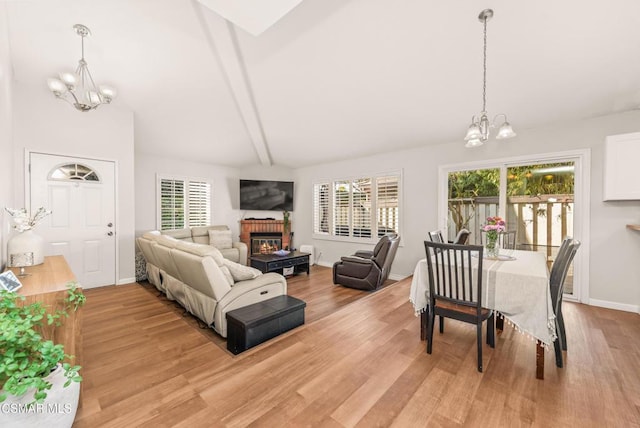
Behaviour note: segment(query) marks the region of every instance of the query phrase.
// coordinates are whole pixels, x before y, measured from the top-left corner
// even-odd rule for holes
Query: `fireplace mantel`
[[[284,233],[284,220],[258,219],[248,219],[246,220],[240,220],[240,241],[243,242],[250,248],[250,236],[252,232],[278,232],[282,233],[282,244],[283,248],[290,246],[290,238],[289,233]],[[291,228],[291,221],[289,221],[289,231]]]

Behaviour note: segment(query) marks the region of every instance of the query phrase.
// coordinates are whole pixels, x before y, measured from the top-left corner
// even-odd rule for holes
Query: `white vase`
[[[29,229],[17,234],[10,238],[7,244],[7,255],[10,261],[11,254],[28,253],[33,252],[33,264],[36,265],[44,263],[44,239],[40,236],[34,233],[32,229]]]
[[[62,366],[58,364],[57,368],[45,379],[53,385],[47,392],[47,397],[42,404],[28,405],[33,402],[33,389],[29,390],[22,396],[9,395],[5,401],[0,404],[0,427],[7,428],[12,427],[16,428],[33,427],[50,427],[60,428],[71,427],[74,421],[78,405],[80,389],[80,383],[72,382],[67,388],[63,387],[66,380]]]

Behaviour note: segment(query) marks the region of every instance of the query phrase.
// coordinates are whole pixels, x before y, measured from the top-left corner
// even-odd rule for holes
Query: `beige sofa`
[[[186,310],[207,324],[223,337],[227,336],[226,312],[274,297],[287,294],[287,284],[284,276],[274,273],[263,274],[252,268],[236,263],[224,258],[219,250],[211,246],[178,239],[154,231],[147,233],[136,239],[138,245],[146,260],[148,280],[170,299],[178,301]]]
[[[162,235],[167,235],[186,242],[193,242],[201,244],[214,245],[215,243],[210,242],[210,238],[209,231],[212,230],[220,232],[228,232],[230,238],[231,232],[227,225],[214,225],[212,226],[207,226],[178,229],[161,231]],[[217,247],[225,258],[247,266],[248,257],[246,244],[242,242],[229,242],[229,245]]]

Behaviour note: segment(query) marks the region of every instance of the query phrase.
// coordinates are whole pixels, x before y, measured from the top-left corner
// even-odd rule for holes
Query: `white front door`
[[[115,162],[31,152],[29,156],[30,186],[30,209],[32,213],[41,206],[52,210],[52,214],[35,227],[35,231],[45,239],[45,255],[63,255],[69,264],[81,286],[87,288],[115,284],[116,273],[115,206]]]

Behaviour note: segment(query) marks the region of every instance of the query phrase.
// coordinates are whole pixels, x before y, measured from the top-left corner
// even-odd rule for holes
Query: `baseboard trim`
[[[615,302],[601,300],[595,299],[589,299],[589,305],[618,310],[627,312],[631,312],[640,314],[640,306],[636,305],[626,304]]]
[[[325,262],[318,262],[315,264],[321,266],[331,268],[333,267],[333,263]]]
[[[117,281],[116,285],[121,285],[134,283],[136,282],[136,278],[134,277],[130,277],[132,278],[123,278]]]

